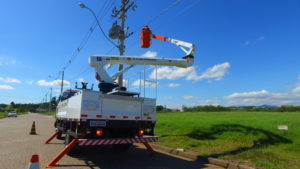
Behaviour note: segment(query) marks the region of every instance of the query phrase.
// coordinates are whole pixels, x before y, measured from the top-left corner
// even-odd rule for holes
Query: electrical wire
[[[84,7],[90,11],[95,19],[98,26],[99,27],[101,32],[106,39],[112,44],[117,47],[119,45],[116,45],[112,40],[111,41],[109,37],[107,37],[107,36],[104,32],[102,26],[101,26],[99,21],[96,15],[93,11],[94,10],[89,9],[91,8],[86,7]]]
[[[167,7],[161,11],[156,15],[146,22],[146,24],[151,24],[153,22],[160,16],[164,13],[172,8],[180,2],[182,0],[177,0],[175,1]],[[89,68],[88,66],[85,70],[80,73],[75,77],[72,79],[76,79],[74,78],[78,77],[83,74],[86,73]],[[137,41],[133,41],[135,42],[128,46],[130,47],[127,48],[131,48],[134,45],[140,41],[138,39]],[[107,54],[111,53],[116,46],[112,47],[108,52],[105,53]],[[134,31],[134,33],[141,29],[142,27],[142,26],[140,27]],[[116,0],[112,3],[113,5]]]
[[[81,41],[79,45],[71,56],[69,60],[67,62],[62,68],[62,71],[59,71],[57,76],[53,79],[57,80],[63,71],[65,71],[73,62],[85,46],[90,38],[94,30],[97,25],[94,20],[92,27],[91,25],[85,35]],[[109,6],[109,0],[106,0],[106,1],[102,7],[97,14],[96,19],[98,15],[101,19],[106,16],[109,8],[115,4],[116,0],[114,0]],[[49,92],[49,89],[48,91],[43,98],[44,101],[45,99],[45,98]],[[86,73],[87,69],[80,73]],[[53,77],[49,75],[48,77]],[[99,23],[98,24],[99,26]],[[103,30],[102,31],[103,33]]]
[[[74,61],[85,46],[87,43],[89,39],[94,31],[94,30],[97,25],[95,20],[92,25],[89,28],[85,35],[81,41],[79,45],[71,56],[69,60],[67,62],[58,73],[58,74],[55,79],[58,79],[62,72],[63,71],[65,71]],[[106,0],[106,1],[102,7],[97,14],[98,17],[99,15],[101,20],[106,15],[108,11],[106,10],[114,4],[116,0],[112,1],[114,2],[110,4],[112,5],[109,5],[109,0]]]
[[[174,2],[162,10],[157,14],[147,21],[144,25],[139,27],[133,31],[132,35],[133,34],[136,33],[138,31],[145,25],[149,25],[153,22],[159,17],[169,10],[175,6],[181,1],[183,0],[175,0]]]
[[[183,0],[175,0],[174,2],[162,10],[161,11],[146,22],[146,25],[149,25],[159,18],[159,17],[182,1]],[[86,7],[93,15],[95,19],[96,23],[100,29],[100,30],[103,35],[108,41],[114,45],[106,54],[108,54],[113,51],[116,47],[119,47],[114,42],[110,40],[104,32],[100,23],[98,20],[98,18],[96,15],[90,8]],[[94,30],[96,26],[95,23],[90,27],[90,28],[85,37],[75,52],[77,52],[79,53],[81,50],[85,45],[89,39]],[[105,3],[103,6],[103,7],[98,13],[99,18],[102,20],[102,18],[106,16],[108,10],[115,4],[116,0],[115,0],[110,4],[112,5],[108,5],[107,0]],[[75,57],[73,57],[69,60],[68,65],[63,68],[64,71],[73,61],[76,57],[79,54],[76,54]],[[76,79],[75,78],[80,76],[88,71],[89,67],[88,67],[85,69],[72,79]],[[127,49],[131,48],[134,45],[140,41],[138,40],[136,41],[127,47]],[[139,27],[131,34],[133,34],[140,30],[143,26]],[[106,5],[106,9],[105,7]]]
[[[76,81],[71,79],[75,79],[86,73],[87,73],[87,72],[90,68],[88,65],[84,70],[72,78],[69,79],[69,81],[74,82]],[[114,48],[115,50],[116,47],[115,46],[113,47],[105,53],[106,55],[112,52]]]
[[[149,25],[155,21],[160,16],[175,6],[181,1],[183,0],[175,0],[174,2],[162,10],[157,14],[147,21],[146,24],[143,25],[134,30],[131,35],[135,34],[138,31],[142,29],[144,25]],[[141,40],[137,40],[135,41],[128,46],[127,49],[129,49],[139,42]]]

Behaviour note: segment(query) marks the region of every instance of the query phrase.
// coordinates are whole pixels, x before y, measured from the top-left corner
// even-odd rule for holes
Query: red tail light
[[[144,129],[139,129],[138,134],[139,136],[143,136],[144,134]]]
[[[98,128],[96,131],[96,135],[100,137],[103,136],[103,129],[102,128]]]

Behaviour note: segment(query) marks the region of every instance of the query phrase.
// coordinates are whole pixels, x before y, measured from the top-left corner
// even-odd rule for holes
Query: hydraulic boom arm
[[[99,81],[103,83],[108,83],[113,84],[114,80],[121,74],[127,71],[136,65],[154,65],[169,66],[173,66],[185,68],[192,66],[194,63],[194,57],[193,55],[195,51],[195,46],[190,43],[161,36],[157,35],[153,35],[151,31],[148,26],[144,26],[142,30],[140,35],[141,45],[142,48],[149,48],[151,43],[151,38],[152,38],[172,43],[180,47],[184,51],[186,55],[180,59],[166,58],[155,58],[132,56],[105,55],[97,55],[89,57],[89,62],[90,66],[95,68],[96,72],[96,76]],[[111,65],[113,64],[126,64],[130,65],[130,66],[118,72],[114,75],[110,77],[104,69],[106,65]]]
[[[120,74],[124,72],[129,70],[129,68],[125,69],[121,72],[117,72],[116,75],[111,76],[114,77],[112,78],[110,77],[104,69],[106,65],[111,64],[124,64],[133,65],[129,67],[131,68],[134,65],[152,65],[173,66],[180,67],[184,68],[192,66],[194,62],[194,60],[193,56],[189,55],[181,59],[163,58],[155,58],[131,56],[106,55],[97,55],[95,56],[90,56],[89,59],[89,64],[90,66],[95,68],[97,72],[101,79],[100,81],[108,83],[112,83],[114,78],[115,78]]]

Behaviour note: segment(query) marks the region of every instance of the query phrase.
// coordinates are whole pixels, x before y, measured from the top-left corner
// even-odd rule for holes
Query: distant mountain
[[[258,106],[255,107],[259,108],[278,108],[278,106],[272,105],[262,105]]]
[[[235,106],[238,108],[277,108],[280,106],[270,105],[262,105],[258,106]]]

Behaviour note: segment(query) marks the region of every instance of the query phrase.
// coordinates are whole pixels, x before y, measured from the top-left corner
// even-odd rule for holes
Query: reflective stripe
[[[98,144],[96,145],[101,145],[105,140],[100,140]]]
[[[85,145],[90,145],[90,143],[94,140],[91,140],[87,141]]]
[[[154,137],[145,137],[127,138],[109,139],[90,139],[92,140],[86,139],[79,139],[79,141],[78,145],[81,146],[95,146],[99,145],[116,144],[126,144],[137,143],[154,142],[158,141],[158,137],[156,136],[152,136]]]
[[[96,145],[99,141],[100,140],[95,140],[92,144],[92,145]]]

